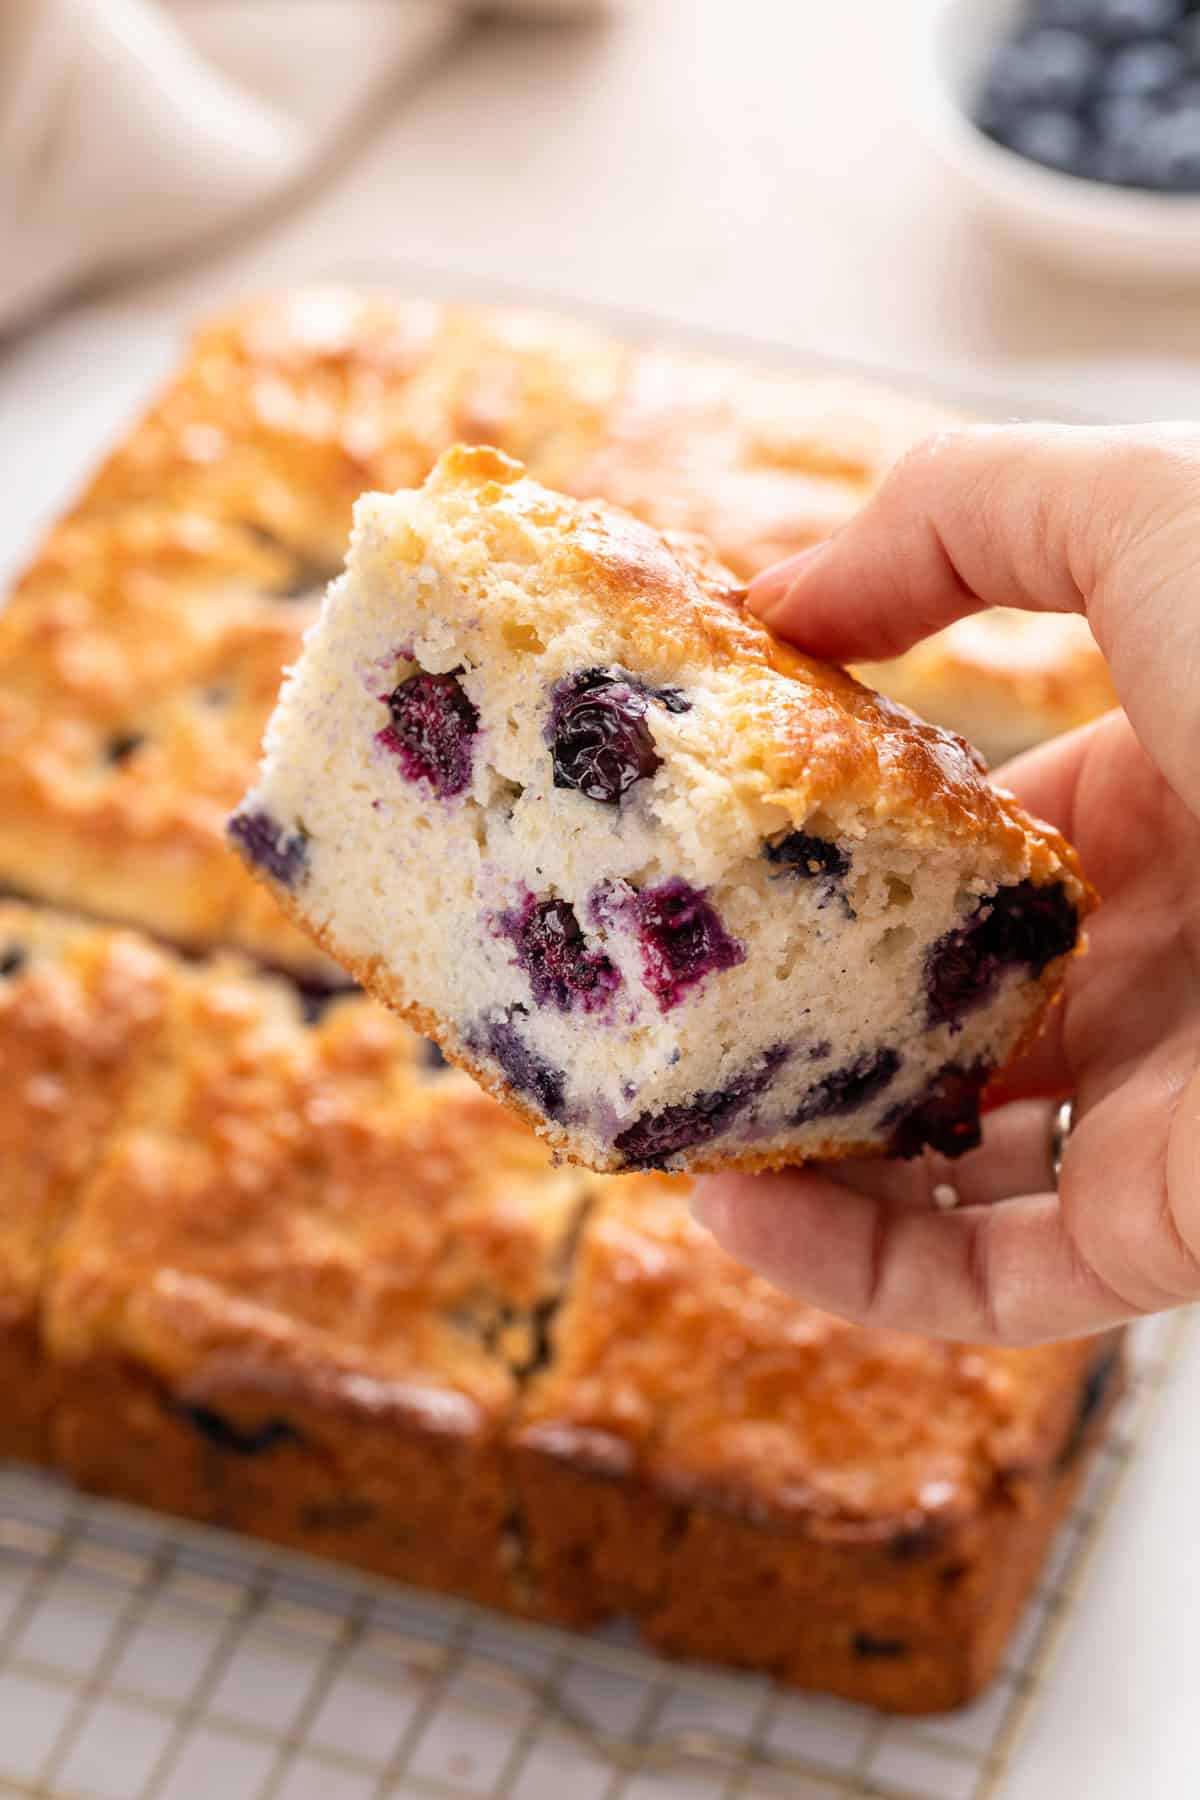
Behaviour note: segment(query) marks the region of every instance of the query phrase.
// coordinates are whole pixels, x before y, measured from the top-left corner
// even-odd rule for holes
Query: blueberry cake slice
[[[768,1167],[815,1156],[966,1149],[977,1141],[980,1096],[990,1074],[1033,1034],[1058,989],[1089,898],[1072,850],[990,784],[969,747],[853,681],[784,647],[743,611],[732,576],[693,541],[670,539],[617,510],[551,494],[496,450],[450,450],[420,490],[360,500],[347,572],[333,584],[269,726],[262,776],[229,825],[232,842],[298,921],[371,991],[412,1018],[488,1088],[528,1114],[563,1155],[598,1169]]]

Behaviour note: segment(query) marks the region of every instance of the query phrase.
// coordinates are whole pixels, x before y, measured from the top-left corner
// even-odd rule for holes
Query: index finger
[[[940,434],[898,463],[872,501],[832,538],[762,574],[750,587],[749,605],[771,628],[811,653],[834,661],[877,660],[902,653],[925,636],[983,607],[1004,606],[1036,611],[1089,613],[1107,574],[1162,512],[1164,476],[1191,508],[1200,494],[1200,435],[1185,431],[1036,426],[978,427]],[[1104,618],[1091,618],[1105,652]]]

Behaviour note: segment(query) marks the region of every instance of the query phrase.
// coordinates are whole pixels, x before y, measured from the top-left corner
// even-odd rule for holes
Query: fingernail
[[[765,571],[750,584],[747,597],[747,609],[769,625],[772,616],[785,605],[796,582],[809,572],[813,563],[825,549],[825,544],[821,543],[802,550],[776,566]]]

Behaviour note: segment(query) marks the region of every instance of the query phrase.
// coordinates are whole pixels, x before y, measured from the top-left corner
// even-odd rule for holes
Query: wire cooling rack
[[[19,1800],[429,1800],[861,1800],[985,1800],[996,1795],[1023,1722],[1040,1688],[1126,1465],[1145,1433],[1190,1321],[1185,1314],[1144,1323],[1134,1334],[1132,1383],[997,1681],[976,1704],[948,1718],[889,1720],[855,1707],[783,1691],[760,1679],[666,1661],[636,1648],[619,1630],[585,1637],[523,1624],[206,1530],[86,1499],[31,1471],[0,1465],[0,1794]]]

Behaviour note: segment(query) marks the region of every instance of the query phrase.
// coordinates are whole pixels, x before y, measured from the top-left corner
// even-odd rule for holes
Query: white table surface
[[[298,274],[423,266],[451,281],[628,309],[903,369],[934,372],[1050,409],[1080,406],[1130,417],[1200,411],[1200,305],[1194,297],[1099,292],[1016,260],[987,239],[938,177],[905,116],[892,50],[897,0],[646,0],[616,25],[551,30],[478,27],[423,79],[321,191],[265,231],[186,271],[127,286],[102,306],[62,318],[0,355],[0,575],[22,552],[168,358],[176,321],[237,294]],[[1200,1384],[1200,1337],[1195,1336],[1145,1453],[1131,1472],[1055,1675],[1004,1791],[1005,1800],[1184,1800],[1200,1794],[1200,1719],[1192,1661],[1200,1598],[1200,1435],[1190,1415]]]

